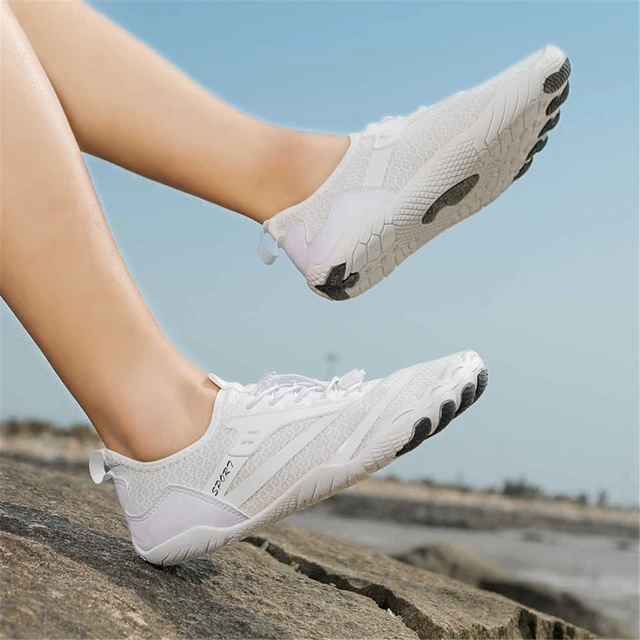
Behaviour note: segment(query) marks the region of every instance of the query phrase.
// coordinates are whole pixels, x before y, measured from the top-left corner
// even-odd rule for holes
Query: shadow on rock
[[[231,605],[217,598],[203,585],[220,574],[218,567],[210,559],[198,559],[179,566],[162,568],[148,564],[134,554],[129,541],[90,530],[61,517],[30,507],[0,502],[0,530],[35,541],[76,562],[86,565],[99,572],[112,582],[135,591],[142,601],[177,627],[186,637],[210,637],[214,634],[219,637],[283,637],[288,635],[285,630],[237,605]]]

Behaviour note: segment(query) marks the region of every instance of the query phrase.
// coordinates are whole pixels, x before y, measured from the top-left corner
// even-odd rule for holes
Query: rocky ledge
[[[93,487],[86,475],[1,457],[0,482],[3,489],[0,503],[2,606],[1,637],[207,637],[230,638],[302,637],[325,638],[592,638],[589,632],[500,596],[325,536],[281,525],[210,556],[175,567],[157,568],[135,556],[111,485]]]
[[[384,482],[375,483],[369,480],[363,489],[358,486],[336,495],[313,507],[316,511],[344,517],[386,521],[397,523],[459,528],[473,530],[492,530],[516,528],[537,530],[544,529],[582,534],[609,535],[636,541],[640,533],[637,511],[631,510],[627,512],[578,507],[554,509],[558,505],[535,503],[525,500],[475,499],[471,495],[439,496],[437,491],[427,489],[416,491],[417,495],[403,497],[402,493],[417,489],[408,485],[397,484],[393,495],[385,495],[380,490],[386,486]]]
[[[485,590],[495,592],[517,601],[522,604],[561,618],[587,629],[605,638],[632,638],[632,635],[613,620],[595,610],[584,601],[568,593],[540,584],[519,580],[474,551],[456,542],[441,542],[414,549],[407,553],[395,557],[400,561],[450,577]]]

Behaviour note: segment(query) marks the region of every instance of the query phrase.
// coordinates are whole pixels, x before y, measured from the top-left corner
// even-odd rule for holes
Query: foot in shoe
[[[469,351],[401,370],[384,379],[364,381],[364,371],[354,371],[326,383],[302,376],[269,374],[256,384],[245,386],[211,377],[220,386],[210,426],[201,439],[180,452],[156,462],[138,462],[106,449],[95,451],[90,460],[90,473],[96,483],[112,478],[138,554],[153,564],[174,564],[244,538],[252,532],[342,490],[418,446],[424,440],[442,431],[452,420],[479,398],[487,385],[487,372],[479,355]]]
[[[559,108],[568,96],[570,64],[564,53],[555,46],[547,46],[522,62],[483,84],[429,107],[422,107],[408,116],[386,118],[351,136],[348,152],[325,183],[305,201],[279,213],[264,223],[263,233],[269,233],[302,273],[313,291],[331,300],[344,300],[355,297],[377,284],[406,258],[441,232],[473,214],[494,200],[530,168],[534,155],[546,145],[548,133],[559,121]],[[261,244],[260,255],[267,263],[276,258]]]

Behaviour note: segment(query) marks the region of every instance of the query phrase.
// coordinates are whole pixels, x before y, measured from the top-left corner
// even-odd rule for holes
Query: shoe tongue
[[[340,377],[338,384],[340,389],[347,389],[351,386],[358,383],[362,382],[364,380],[365,372],[364,370],[360,370],[354,369]]]
[[[241,391],[245,390],[245,386],[240,383],[236,382],[230,382],[222,379],[214,374],[208,374],[208,378],[221,389],[229,389],[242,392]]]

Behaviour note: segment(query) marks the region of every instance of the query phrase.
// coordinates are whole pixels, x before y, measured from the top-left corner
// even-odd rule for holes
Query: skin
[[[241,112],[213,96],[152,50],[85,4],[73,1],[21,1],[11,2],[13,11],[30,41],[57,93],[81,149],[144,176],[241,213],[261,223],[276,213],[305,199],[323,183],[345,153],[349,143],[347,137],[301,132],[270,125]]]
[[[0,294],[33,338],[110,449],[142,461],[161,459],[195,442],[207,429],[218,389],[201,370],[171,344],[152,315],[126,267],[109,230],[81,154],[83,150],[164,183],[243,213],[259,222],[309,196],[333,170],[348,146],[347,138],[289,131],[257,121],[218,101],[146,47],[88,7],[76,2],[21,2],[10,5],[1,0],[0,81]]]

